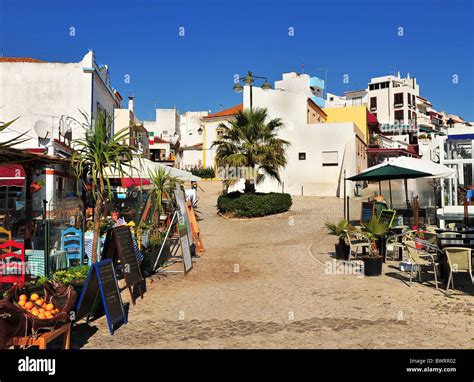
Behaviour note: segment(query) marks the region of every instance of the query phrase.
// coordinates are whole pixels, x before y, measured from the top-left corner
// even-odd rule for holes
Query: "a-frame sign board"
[[[75,316],[75,322],[85,317],[88,321],[90,317],[94,315],[96,309],[99,301],[102,303],[107,320],[110,333],[113,335],[114,331],[114,325],[120,323],[126,324],[127,320],[119,288],[117,282],[113,265],[112,260],[106,259],[92,264],[87,278],[79,299]]]
[[[135,297],[132,288],[136,284],[140,295],[143,299],[143,292],[141,287],[143,280],[136,254],[129,226],[120,226],[109,229],[107,233],[102,256],[102,259],[111,259],[115,266],[120,262],[126,285],[130,292],[132,302],[135,306]]]

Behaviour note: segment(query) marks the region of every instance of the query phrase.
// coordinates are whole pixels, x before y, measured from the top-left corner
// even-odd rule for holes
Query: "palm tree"
[[[126,141],[129,135],[129,127],[125,128],[112,135],[112,128],[113,118],[104,111],[100,111],[94,120],[90,122],[88,116],[83,113],[87,123],[81,123],[86,130],[85,138],[75,140],[74,152],[71,159],[73,169],[77,178],[79,186],[80,181],[84,182],[86,177],[91,177],[93,186],[92,189],[92,194],[95,201],[93,230],[94,234],[92,248],[92,263],[96,262],[97,258],[97,251],[102,213],[102,206],[107,194],[111,199],[112,195],[109,174],[119,174],[122,178],[124,174],[124,167],[134,168],[131,163],[134,158],[140,157],[135,147],[122,143]]]
[[[159,228],[159,220],[160,214],[163,209],[162,203],[164,198],[170,198],[174,190],[176,184],[180,182],[179,178],[171,175],[163,166],[161,168],[149,173],[151,183],[154,187],[152,193],[154,197],[155,201],[154,208],[154,216],[159,218],[155,223],[155,227]]]
[[[20,139],[28,132],[25,132],[13,138],[8,140],[9,141],[0,142],[0,150],[10,149],[11,148],[16,145],[26,141],[29,139]],[[0,132],[4,131],[7,128],[11,125],[17,120],[19,119],[19,117],[15,118],[15,119],[5,123],[1,122],[0,128]]]
[[[256,108],[258,109],[240,111],[237,115],[234,120],[230,121],[230,127],[223,122],[217,127],[223,130],[223,134],[219,140],[213,142],[212,147],[217,146],[216,159],[220,165],[227,165],[238,168],[246,167],[250,172],[257,171],[257,177],[247,176],[245,179],[245,193],[251,193],[255,192],[255,182],[260,183],[267,175],[281,182],[279,172],[287,163],[285,152],[290,143],[277,137],[278,130],[283,127],[281,119],[276,118],[266,122],[268,116],[266,108]],[[227,184],[233,183],[233,180],[226,179]]]

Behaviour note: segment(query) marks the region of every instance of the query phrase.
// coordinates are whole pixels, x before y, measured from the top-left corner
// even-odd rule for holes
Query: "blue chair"
[[[71,261],[79,260],[79,265],[82,265],[83,261],[83,238],[82,231],[74,228],[69,228],[61,230],[61,249],[66,252],[68,257],[69,267],[71,267]]]

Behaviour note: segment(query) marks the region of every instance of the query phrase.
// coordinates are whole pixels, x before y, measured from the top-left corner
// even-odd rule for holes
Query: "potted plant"
[[[349,260],[350,247],[346,241],[346,233],[350,230],[354,228],[349,224],[347,220],[343,219],[336,224],[327,222],[325,225],[329,232],[331,234],[339,237],[339,241],[335,246],[336,259],[341,260]]]
[[[383,257],[380,253],[381,241],[388,231],[388,227],[377,219],[374,215],[369,221],[363,225],[362,232],[368,239],[370,243],[368,254],[360,257],[360,258],[364,263],[364,276],[377,276],[381,275],[382,271]]]
[[[421,227],[413,226],[412,229],[413,232],[411,234],[412,237],[417,238],[421,240],[425,240],[425,232]],[[417,249],[423,249],[423,244],[419,243],[420,242],[415,242],[415,245]]]

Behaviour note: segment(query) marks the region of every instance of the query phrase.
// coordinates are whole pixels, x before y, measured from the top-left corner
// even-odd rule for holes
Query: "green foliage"
[[[81,124],[86,131],[85,138],[74,140],[74,152],[71,158],[72,167],[78,181],[84,181],[84,175],[91,176],[93,185],[92,192],[95,199],[104,196],[107,190],[110,198],[112,198],[110,180],[109,174],[114,173],[118,173],[120,177],[124,177],[124,169],[128,168],[134,169],[131,164],[133,159],[140,157],[135,147],[125,144],[129,137],[129,127],[125,128],[113,134],[113,118],[104,111],[100,111],[96,116],[93,121],[89,121],[88,115],[82,113],[87,122]]]
[[[74,282],[80,282],[85,281],[89,272],[90,268],[88,265],[81,265],[83,266],[69,268],[69,269],[60,270],[56,271],[53,275],[53,281],[60,281],[66,284],[70,284]]]
[[[212,147],[216,147],[216,159],[220,166],[225,165],[233,167],[243,167],[256,170],[258,173],[256,179],[257,184],[263,181],[266,175],[270,176],[280,182],[280,177],[279,172],[287,163],[286,155],[285,151],[290,144],[289,142],[279,138],[277,134],[279,129],[283,127],[282,120],[278,118],[267,121],[267,109],[258,108],[253,110],[245,110],[240,112],[236,115],[235,119],[227,123],[220,123],[219,128],[223,130],[223,134],[219,140],[213,142]],[[246,179],[246,192],[255,192],[255,186],[250,179]],[[233,179],[225,179],[227,183],[237,181]]]
[[[182,182],[179,178],[171,175],[169,170],[165,169],[165,167],[161,167],[156,170],[150,173],[150,179],[153,186],[153,190],[151,192],[155,199],[155,211],[159,212],[163,210],[163,200],[171,198],[173,192],[177,183]]]
[[[349,230],[353,229],[353,226],[349,224],[347,220],[343,219],[338,222],[339,223],[334,223],[326,222],[325,225],[328,230],[330,234],[335,235],[340,237],[345,235]]]
[[[192,174],[201,178],[209,179],[214,178],[215,178],[215,171],[213,167],[206,167],[204,168],[196,166],[188,170],[192,173]]]
[[[258,217],[285,212],[289,210],[292,204],[292,200],[290,194],[276,193],[270,193],[266,194],[262,193],[247,194],[243,194],[239,192],[234,192],[219,196],[217,203],[218,210],[222,213],[228,213],[237,217]]]
[[[26,132],[23,133],[15,137],[4,142],[0,141],[0,149],[7,149],[11,148],[16,145],[26,141],[29,139],[20,139],[28,133]],[[1,132],[6,129],[14,123],[19,117],[15,118],[15,119],[5,123],[1,122],[0,123],[0,132]]]
[[[370,221],[369,221],[363,225],[362,231],[371,241],[375,241],[376,240],[381,236],[385,235],[388,231],[389,229],[387,225],[379,221],[377,217],[373,216]]]

